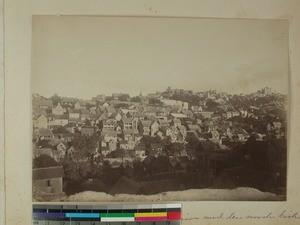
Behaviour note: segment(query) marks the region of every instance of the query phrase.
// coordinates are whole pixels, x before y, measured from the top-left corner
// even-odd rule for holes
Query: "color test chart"
[[[181,219],[181,204],[156,204],[134,205],[43,205],[35,204],[33,207],[32,220],[34,225],[107,225],[149,225],[180,225]]]

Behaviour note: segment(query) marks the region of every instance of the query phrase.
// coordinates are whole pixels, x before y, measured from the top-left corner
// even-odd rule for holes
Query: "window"
[[[50,187],[51,185],[51,180],[47,180],[47,187]]]

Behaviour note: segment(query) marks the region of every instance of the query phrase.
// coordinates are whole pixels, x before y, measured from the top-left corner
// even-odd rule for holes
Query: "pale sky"
[[[211,89],[221,90],[230,93],[249,93],[268,86],[279,92],[287,94],[289,72],[288,51],[288,22],[281,20],[210,19],[182,18],[111,17],[37,16],[33,18],[32,48],[32,92],[48,97],[56,93],[62,96],[76,97],[87,99],[100,94],[110,95],[115,92],[129,93],[131,96],[138,95],[141,91],[145,94],[165,90],[168,86],[196,91],[205,91]]]

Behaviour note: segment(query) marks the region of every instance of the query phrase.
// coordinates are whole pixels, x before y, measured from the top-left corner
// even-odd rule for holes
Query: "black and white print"
[[[64,17],[36,16],[33,20],[31,89],[32,93],[32,133],[33,201],[156,201],[233,200],[267,200],[282,201],[286,199],[288,96],[289,63],[288,58],[288,22],[280,20],[203,19],[197,18],[92,17]]]

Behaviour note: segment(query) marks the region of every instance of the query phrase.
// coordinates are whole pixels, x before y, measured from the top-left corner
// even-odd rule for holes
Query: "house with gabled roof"
[[[114,140],[109,140],[111,141],[107,142],[107,146],[110,151],[113,151],[117,149],[117,142]]]
[[[130,141],[135,141],[135,137],[139,135],[139,131],[138,130],[130,129],[126,129],[122,131],[122,136],[123,140]]]
[[[54,109],[53,107],[52,109],[52,113],[55,115],[63,115],[66,111],[61,105],[59,102],[56,107],[55,105]]]
[[[53,158],[53,146],[51,145],[47,142],[49,140],[41,140],[43,141],[47,141],[43,143],[37,143],[35,148],[34,149],[34,156],[35,158],[39,157],[43,155],[46,155],[52,158]],[[40,140],[39,142],[41,142]]]
[[[79,121],[80,117],[80,113],[81,113],[79,109],[70,109],[68,110],[69,118],[70,119],[78,119]]]
[[[135,115],[136,111],[134,110],[128,110],[126,109],[127,112],[126,113],[124,117],[131,118]]]
[[[68,116],[67,114],[62,114],[64,115],[54,115],[54,119],[51,121],[51,125],[59,125],[63,126],[67,124],[68,124],[69,121]]]
[[[173,119],[172,119],[171,124],[174,128],[175,127],[181,126],[181,121],[179,119],[175,118]]]
[[[90,118],[90,111],[86,109],[81,109],[80,112],[80,117],[81,121],[89,120]]]
[[[157,111],[155,107],[145,107],[143,112],[145,116],[150,117],[156,117],[156,115]]]
[[[37,134],[39,138],[39,139],[43,140],[41,139],[50,139],[54,137],[54,135],[52,131],[48,129],[43,128],[39,128],[41,129],[38,129]]]
[[[170,126],[169,122],[166,120],[158,120],[159,127],[161,128],[165,128]]]
[[[103,131],[103,129],[106,130],[115,130],[116,125],[117,127],[117,122],[115,120],[111,119],[106,119],[105,121],[105,119],[100,122],[100,127]]]
[[[172,126],[171,126],[169,127],[168,127],[163,130],[164,134],[164,136],[169,137],[172,143],[173,142],[177,142],[179,133],[179,130],[176,128]]]
[[[82,109],[82,107],[79,101],[76,101],[74,104],[74,109]]]
[[[122,118],[121,122],[122,124],[122,129],[125,130],[132,129],[133,127],[133,118],[128,118],[124,117],[126,118]]]
[[[102,106],[107,107],[111,106],[110,105],[108,102],[104,102],[102,105]]]
[[[105,112],[106,106],[98,106],[96,109],[96,113],[98,114],[107,113]]]
[[[158,120],[156,120],[152,122],[150,126],[150,135],[152,136],[157,135],[155,134],[159,131],[159,127],[160,127],[158,122],[156,121]]]
[[[69,122],[69,123],[64,126],[64,127],[67,131],[71,133],[75,133],[76,131],[80,131],[81,129],[84,125],[84,123],[74,122]]]
[[[42,199],[45,201],[49,201],[56,198],[57,199],[65,195],[63,191],[63,183],[64,171],[62,166],[57,166],[53,167],[37,168],[33,169],[33,185],[34,197],[38,199]]]
[[[52,113],[55,115],[63,115],[66,111],[66,109],[62,107],[60,103],[58,103],[57,106],[53,107],[52,109]]]
[[[122,126],[119,124],[117,124],[115,128],[115,131],[119,134],[123,133],[122,132]]]
[[[109,117],[107,113],[101,113],[99,116],[97,113],[98,118],[96,119],[96,123],[100,125],[101,125],[101,122],[105,120],[109,119]]]
[[[114,112],[109,118],[113,119],[117,121],[121,121],[122,120],[122,116],[120,112]]]
[[[53,158],[57,161],[59,161],[66,153],[67,145],[62,139],[54,138],[53,139],[47,140],[41,140],[37,143],[36,156],[36,157],[42,155],[47,155]]]
[[[115,108],[113,107],[105,107],[105,111],[109,117],[114,113],[116,112]]]
[[[113,141],[117,142],[117,132],[113,130],[107,129],[102,129],[101,134],[101,136],[104,142],[109,142],[111,140],[115,140]]]
[[[152,122],[151,120],[144,120],[140,121],[138,128],[139,128],[139,133],[142,135],[150,135],[150,131],[151,131],[150,127]]]
[[[136,111],[132,113],[132,117],[135,119],[139,120],[143,120],[145,116],[143,112],[141,111]]]
[[[37,121],[36,125],[38,129],[43,128],[43,129],[47,129],[48,127],[48,119],[44,114],[40,114],[37,119]]]
[[[122,139],[119,143],[121,149],[128,150],[134,150],[135,146],[135,142],[131,141],[123,140]]]
[[[35,106],[39,107],[40,108],[47,109],[51,108],[50,109],[53,107],[53,103],[52,100],[46,99],[40,99],[36,102],[34,102]]]
[[[89,120],[92,126],[95,126],[97,124],[97,120],[99,117],[99,115],[95,114],[90,114],[90,119]]]

